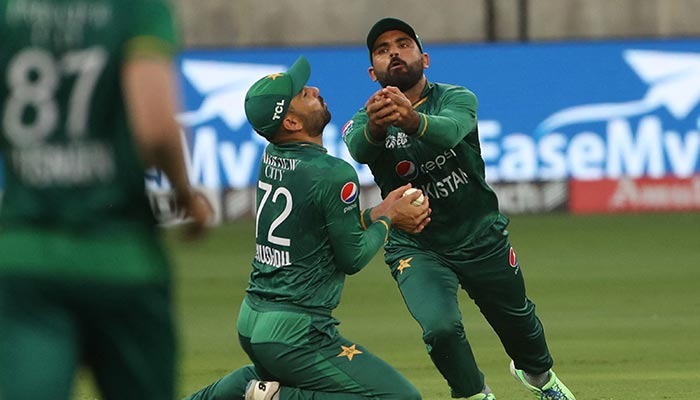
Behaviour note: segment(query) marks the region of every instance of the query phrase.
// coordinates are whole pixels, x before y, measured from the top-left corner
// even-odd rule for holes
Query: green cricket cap
[[[385,32],[393,30],[397,30],[405,33],[411,37],[417,44],[421,52],[423,52],[423,46],[420,38],[413,28],[407,23],[399,19],[391,17],[387,17],[380,20],[373,25],[367,36],[366,42],[370,57],[370,62],[372,59],[372,53],[376,40]]]
[[[291,99],[299,93],[307,83],[310,76],[310,64],[304,56],[300,56],[287,71],[268,75],[255,82],[247,91],[244,103],[246,117],[256,132],[267,139],[273,138],[278,131],[289,108]]]

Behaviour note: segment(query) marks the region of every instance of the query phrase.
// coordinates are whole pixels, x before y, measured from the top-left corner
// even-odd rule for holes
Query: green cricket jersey
[[[176,45],[173,18],[165,0],[2,0],[0,4],[0,151],[4,159],[5,187],[0,222],[0,273],[17,273],[53,277],[135,281],[163,280],[167,275],[165,259],[155,234],[154,221],[145,195],[143,168],[128,123],[120,80],[123,63],[133,57],[172,57]]]
[[[355,170],[345,161],[328,155],[324,147],[311,143],[289,143],[280,145],[268,144],[261,160],[257,192],[256,233],[256,249],[247,297],[256,308],[297,310],[327,315],[338,305],[346,275],[353,274],[361,270],[384,244],[388,234],[390,221],[384,216],[363,230],[360,220],[358,179]]]
[[[497,220],[507,224],[507,219],[499,213],[497,197],[485,181],[484,162],[481,156],[477,124],[477,99],[473,93],[463,87],[429,82],[424,89],[420,99],[414,106],[421,119],[418,131],[413,135],[408,135],[399,128],[393,126],[389,128],[386,139],[381,143],[371,137],[367,127],[368,119],[365,109],[359,110],[343,129],[343,137],[354,159],[369,166],[384,198],[392,190],[409,182],[429,197],[432,222],[418,235],[392,230],[387,249],[397,246],[404,246],[430,249],[444,253],[451,251],[469,251],[488,244],[492,240],[488,230]]]

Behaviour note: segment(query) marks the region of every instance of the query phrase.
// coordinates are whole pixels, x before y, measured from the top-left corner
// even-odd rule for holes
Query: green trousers
[[[278,381],[281,385],[280,400],[300,400],[304,399],[329,400],[390,399],[397,400],[419,400],[421,396],[415,387],[395,369],[363,347],[342,337],[336,329],[336,322],[332,317],[311,315],[293,311],[269,310],[265,311],[253,309],[248,301],[244,301],[239,314],[238,327],[240,344],[254,363],[236,370],[187,398],[189,400],[223,400],[243,398],[248,381],[252,379]]]
[[[424,341],[431,359],[450,387],[453,398],[465,398],[480,392],[484,385],[484,377],[478,367],[466,335],[458,302],[458,290],[460,285],[469,295],[499,337],[507,354],[512,358],[519,369],[534,373],[546,372],[553,364],[545,339],[543,327],[535,312],[535,305],[527,298],[521,266],[504,234],[503,239],[491,251],[476,258],[455,252],[447,255],[425,250],[395,247],[386,254],[387,261],[409,311],[422,328]]]
[[[0,277],[0,400],[66,400],[70,398],[76,371],[80,363],[89,366],[104,400],[170,400],[174,397],[175,345],[169,290],[163,285],[135,285],[39,280],[27,278]]]

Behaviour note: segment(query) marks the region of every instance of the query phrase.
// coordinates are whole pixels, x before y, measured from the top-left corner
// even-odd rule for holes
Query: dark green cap
[[[375,23],[368,33],[366,41],[370,56],[370,60],[371,62],[373,48],[375,43],[379,36],[388,31],[397,30],[405,33],[411,37],[417,44],[421,52],[423,52],[422,42],[420,38],[409,24],[399,19],[391,17],[387,17],[382,19]]]
[[[287,71],[268,75],[255,82],[249,89],[246,95],[244,106],[247,119],[257,133],[268,139],[273,138],[279,129],[290,105],[291,99],[299,93],[306,84],[310,76],[310,65],[306,57],[300,56]]]

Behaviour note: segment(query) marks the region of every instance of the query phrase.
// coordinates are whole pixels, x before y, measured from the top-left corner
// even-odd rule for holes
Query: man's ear
[[[373,66],[370,66],[368,69],[368,73],[373,82],[376,82],[377,80],[376,75],[375,75]]]
[[[425,69],[429,68],[430,62],[430,58],[428,54],[423,52],[422,57],[423,66]]]
[[[299,117],[289,111],[285,116],[282,122],[282,125],[288,132],[293,133],[299,131],[303,129],[303,123]]]

